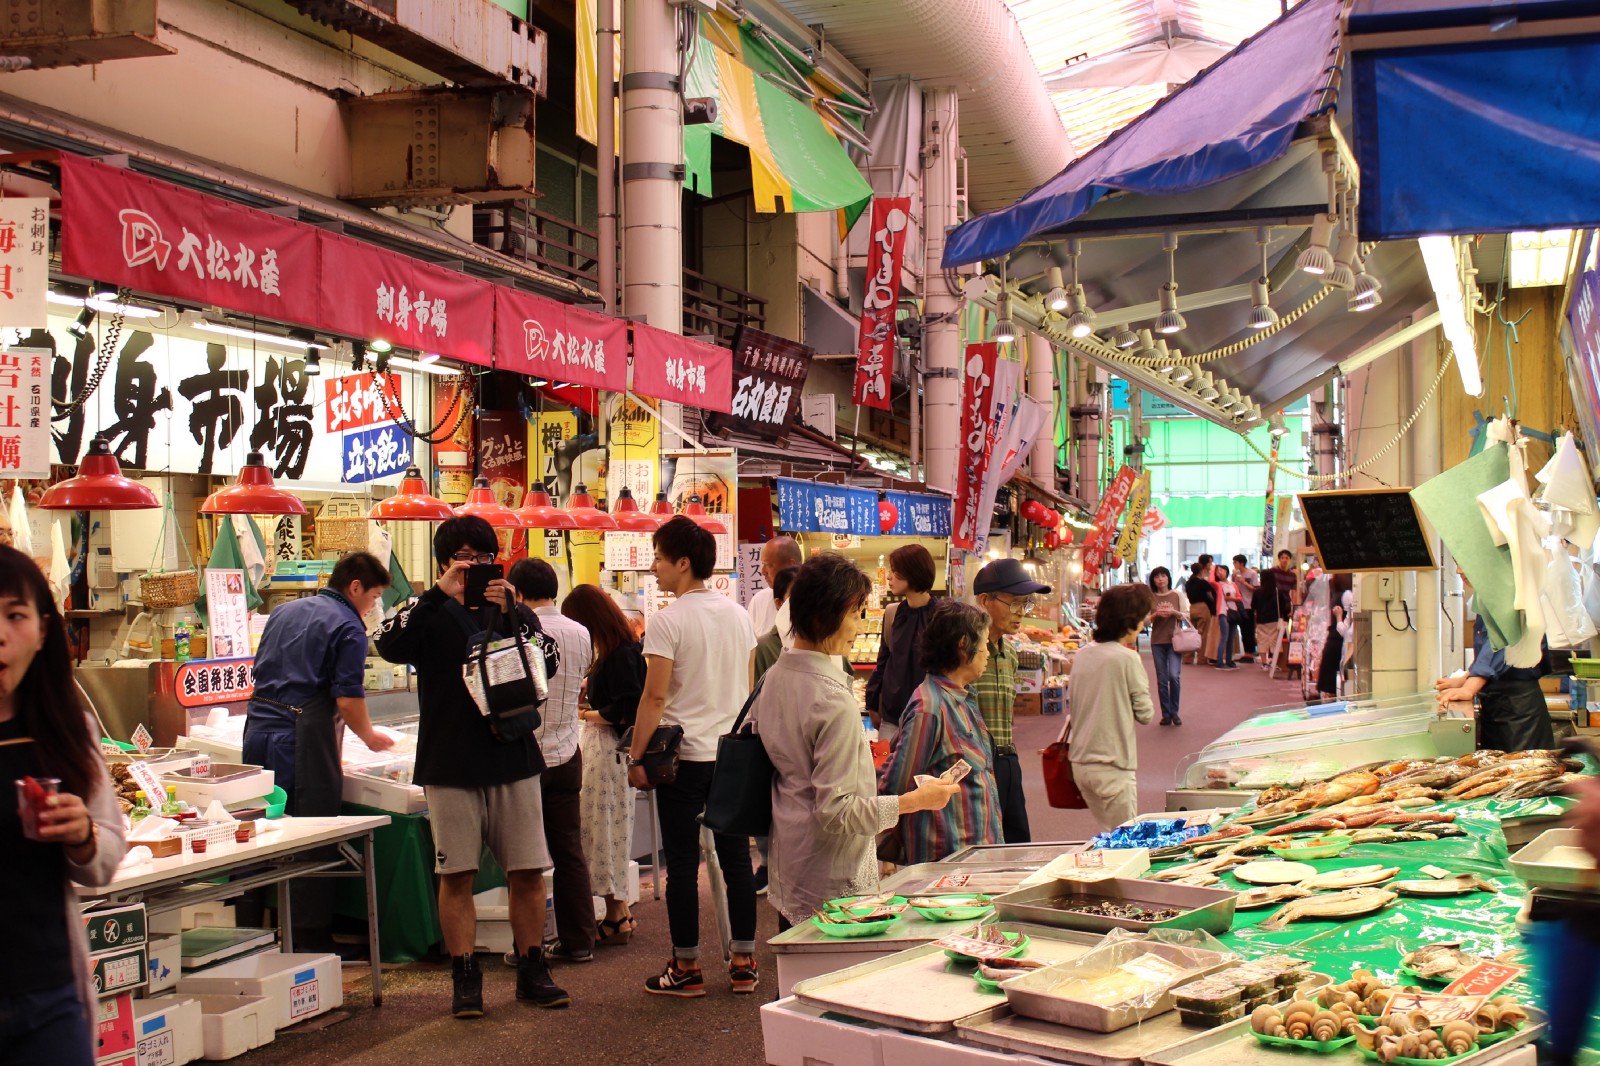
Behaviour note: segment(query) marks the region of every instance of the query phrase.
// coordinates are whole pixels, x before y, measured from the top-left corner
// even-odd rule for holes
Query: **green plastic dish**
[[[1338,856],[1355,842],[1352,837],[1325,835],[1297,841],[1286,841],[1279,844],[1268,844],[1269,850],[1272,854],[1288,860],[1299,861],[1330,858]]]
[[[1023,934],[1007,932],[1003,934],[1014,946],[1002,956],[1007,958],[1020,956],[1026,949],[1030,942],[1030,938]],[[952,949],[945,949],[945,955],[954,961],[974,963],[979,961],[976,957],[963,954]]]
[[[912,905],[913,910],[928,921],[941,922],[970,921],[983,917],[992,911],[992,903],[987,902],[976,906],[969,903],[977,897],[973,894],[957,894],[926,897],[918,897],[952,901],[949,905],[936,908],[925,908]],[[968,905],[962,906],[960,901],[968,901]]]
[[[990,980],[982,975],[979,971],[973,970],[973,977],[979,986],[984,992],[1003,995],[1005,991],[1000,988],[999,984]],[[1019,974],[1023,972],[1028,971],[1019,971]]]
[[[1391,1061],[1407,1066],[1443,1066],[1447,1064],[1457,1062],[1471,1055],[1476,1054],[1479,1049],[1475,1046],[1473,1049],[1461,1055],[1440,1059],[1420,1059],[1399,1057]],[[1369,1061],[1378,1061],[1377,1054],[1373,1051],[1362,1048],[1358,1048],[1362,1056]]]
[[[840,925],[821,922],[815,915],[810,919],[812,924],[825,935],[836,938],[845,939],[863,938],[882,934],[895,925],[899,919],[899,915],[893,915],[879,921]],[[851,908],[836,908],[854,914]],[[868,912],[868,908],[857,908],[862,913]]]
[[[286,792],[282,787],[275,787],[264,799],[265,815],[266,819],[277,819],[283,817],[285,813],[288,797]]]
[[[1487,1034],[1480,1034],[1478,1041],[1480,1048],[1496,1044],[1515,1035],[1525,1027],[1526,1023],[1504,1031]]]
[[[1258,1042],[1268,1046],[1293,1048],[1327,1054],[1346,1046],[1356,1040],[1354,1035],[1347,1035],[1331,1041],[1317,1041],[1274,1036],[1257,1032],[1249,1030]]]
[[[846,896],[826,901],[823,909],[834,910],[848,909],[856,906],[859,900],[876,897],[880,894],[871,894],[869,895]],[[895,895],[888,899],[882,906],[896,906],[904,904],[906,900],[905,896]]]

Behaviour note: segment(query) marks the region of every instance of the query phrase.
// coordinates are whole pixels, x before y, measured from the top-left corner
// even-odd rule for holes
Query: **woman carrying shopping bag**
[[[1184,595],[1171,587],[1171,573],[1166,567],[1156,567],[1150,574],[1150,585],[1153,592],[1154,611],[1151,628],[1151,647],[1157,678],[1157,690],[1161,713],[1160,725],[1182,725],[1179,713],[1180,679],[1182,660],[1177,638],[1184,633],[1184,643],[1198,647],[1198,633],[1187,624]]]
[[[1201,635],[1203,643],[1201,648],[1190,655],[1189,664],[1197,665],[1213,656],[1216,648],[1216,633],[1213,625],[1217,611],[1216,586],[1211,582],[1212,556],[1203,554],[1192,566],[1191,576],[1186,583],[1185,590],[1190,604],[1189,613],[1191,623]]]
[[[1078,652],[1071,678],[1071,718],[1068,739],[1073,779],[1101,827],[1109,830],[1132,818],[1138,812],[1137,763],[1134,723],[1148,724],[1154,715],[1146,671],[1135,647],[1137,636],[1152,612],[1155,600],[1149,586],[1136,583],[1112,587],[1102,596],[1097,611],[1093,642]]]

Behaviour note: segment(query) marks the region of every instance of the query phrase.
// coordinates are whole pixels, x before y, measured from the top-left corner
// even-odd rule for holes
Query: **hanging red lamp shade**
[[[653,514],[640,510],[629,488],[623,487],[620,491],[613,507],[612,516],[619,530],[649,533],[659,529],[665,520]]]
[[[245,465],[241,468],[236,483],[211,493],[200,506],[199,511],[204,514],[303,515],[308,512],[304,504],[292,491],[276,487],[271,473],[265,466],[263,452],[252,451],[247,454]]]
[[[550,496],[542,487],[536,487],[526,494],[523,505],[518,513],[525,527],[532,529],[561,530],[570,530],[579,528],[575,519],[567,512],[554,506]]]
[[[659,519],[659,523],[663,524],[675,516],[675,511],[665,492],[658,492],[647,510],[650,515]]]
[[[465,503],[455,509],[455,514],[459,516],[475,516],[483,518],[494,528],[522,529],[526,526],[520,514],[495,500],[486,477],[476,477]]]
[[[566,512],[577,523],[577,529],[595,531],[615,530],[619,528],[617,522],[610,514],[598,509],[585,484],[579,483],[569,501]]]
[[[122,475],[118,461],[110,452],[107,440],[98,436],[92,439],[89,449],[81,461],[78,475],[51,486],[43,495],[38,506],[45,509],[74,511],[152,509],[161,506],[152,490]]]
[[[721,535],[726,534],[727,530],[720,521],[710,516],[706,510],[699,495],[694,493],[688,499],[683,510],[683,515],[692,519],[696,524],[714,535]]]
[[[448,503],[430,494],[419,467],[411,466],[406,472],[396,494],[375,504],[367,516],[373,520],[441,522],[456,516]]]

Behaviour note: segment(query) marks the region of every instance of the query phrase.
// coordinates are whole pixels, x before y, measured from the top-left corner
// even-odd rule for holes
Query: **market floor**
[[[734,996],[715,965],[715,927],[705,880],[702,874],[702,910],[708,995],[696,1001],[645,994],[642,980],[661,969],[669,953],[665,903],[651,898],[648,878],[636,911],[641,926],[630,946],[598,950],[595,963],[557,967],[556,977],[574,998],[570,1010],[546,1011],[514,1001],[514,973],[496,958],[484,960],[487,1016],[469,1023],[448,1017],[449,965],[421,963],[385,969],[385,1005],[376,1011],[369,1006],[366,968],[346,968],[347,1020],[315,1031],[281,1033],[276,1042],[235,1061],[247,1066],[393,1066],[451,1066],[596,1061],[636,1066],[693,1061],[757,1065],[765,1061],[758,1008],[776,995],[775,965],[765,941],[777,933],[775,912],[763,903],[758,910],[762,985],[756,995]],[[1140,811],[1161,811],[1182,759],[1257,710],[1295,701],[1298,683],[1269,680],[1258,668],[1246,663],[1233,672],[1186,665],[1182,678],[1183,727],[1140,729]],[[1035,840],[1082,840],[1095,831],[1087,812],[1052,810],[1046,802],[1037,753],[1060,731],[1060,717],[1019,718],[1016,729]]]

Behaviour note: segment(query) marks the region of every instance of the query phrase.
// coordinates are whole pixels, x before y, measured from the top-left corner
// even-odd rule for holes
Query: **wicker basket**
[[[198,569],[154,572],[141,576],[141,600],[147,609],[164,609],[192,605],[198,601],[200,585]]]
[[[318,515],[314,528],[315,542],[314,546],[317,556],[327,552],[342,553],[367,550],[369,543],[369,520],[365,515],[353,516],[340,516]]]

